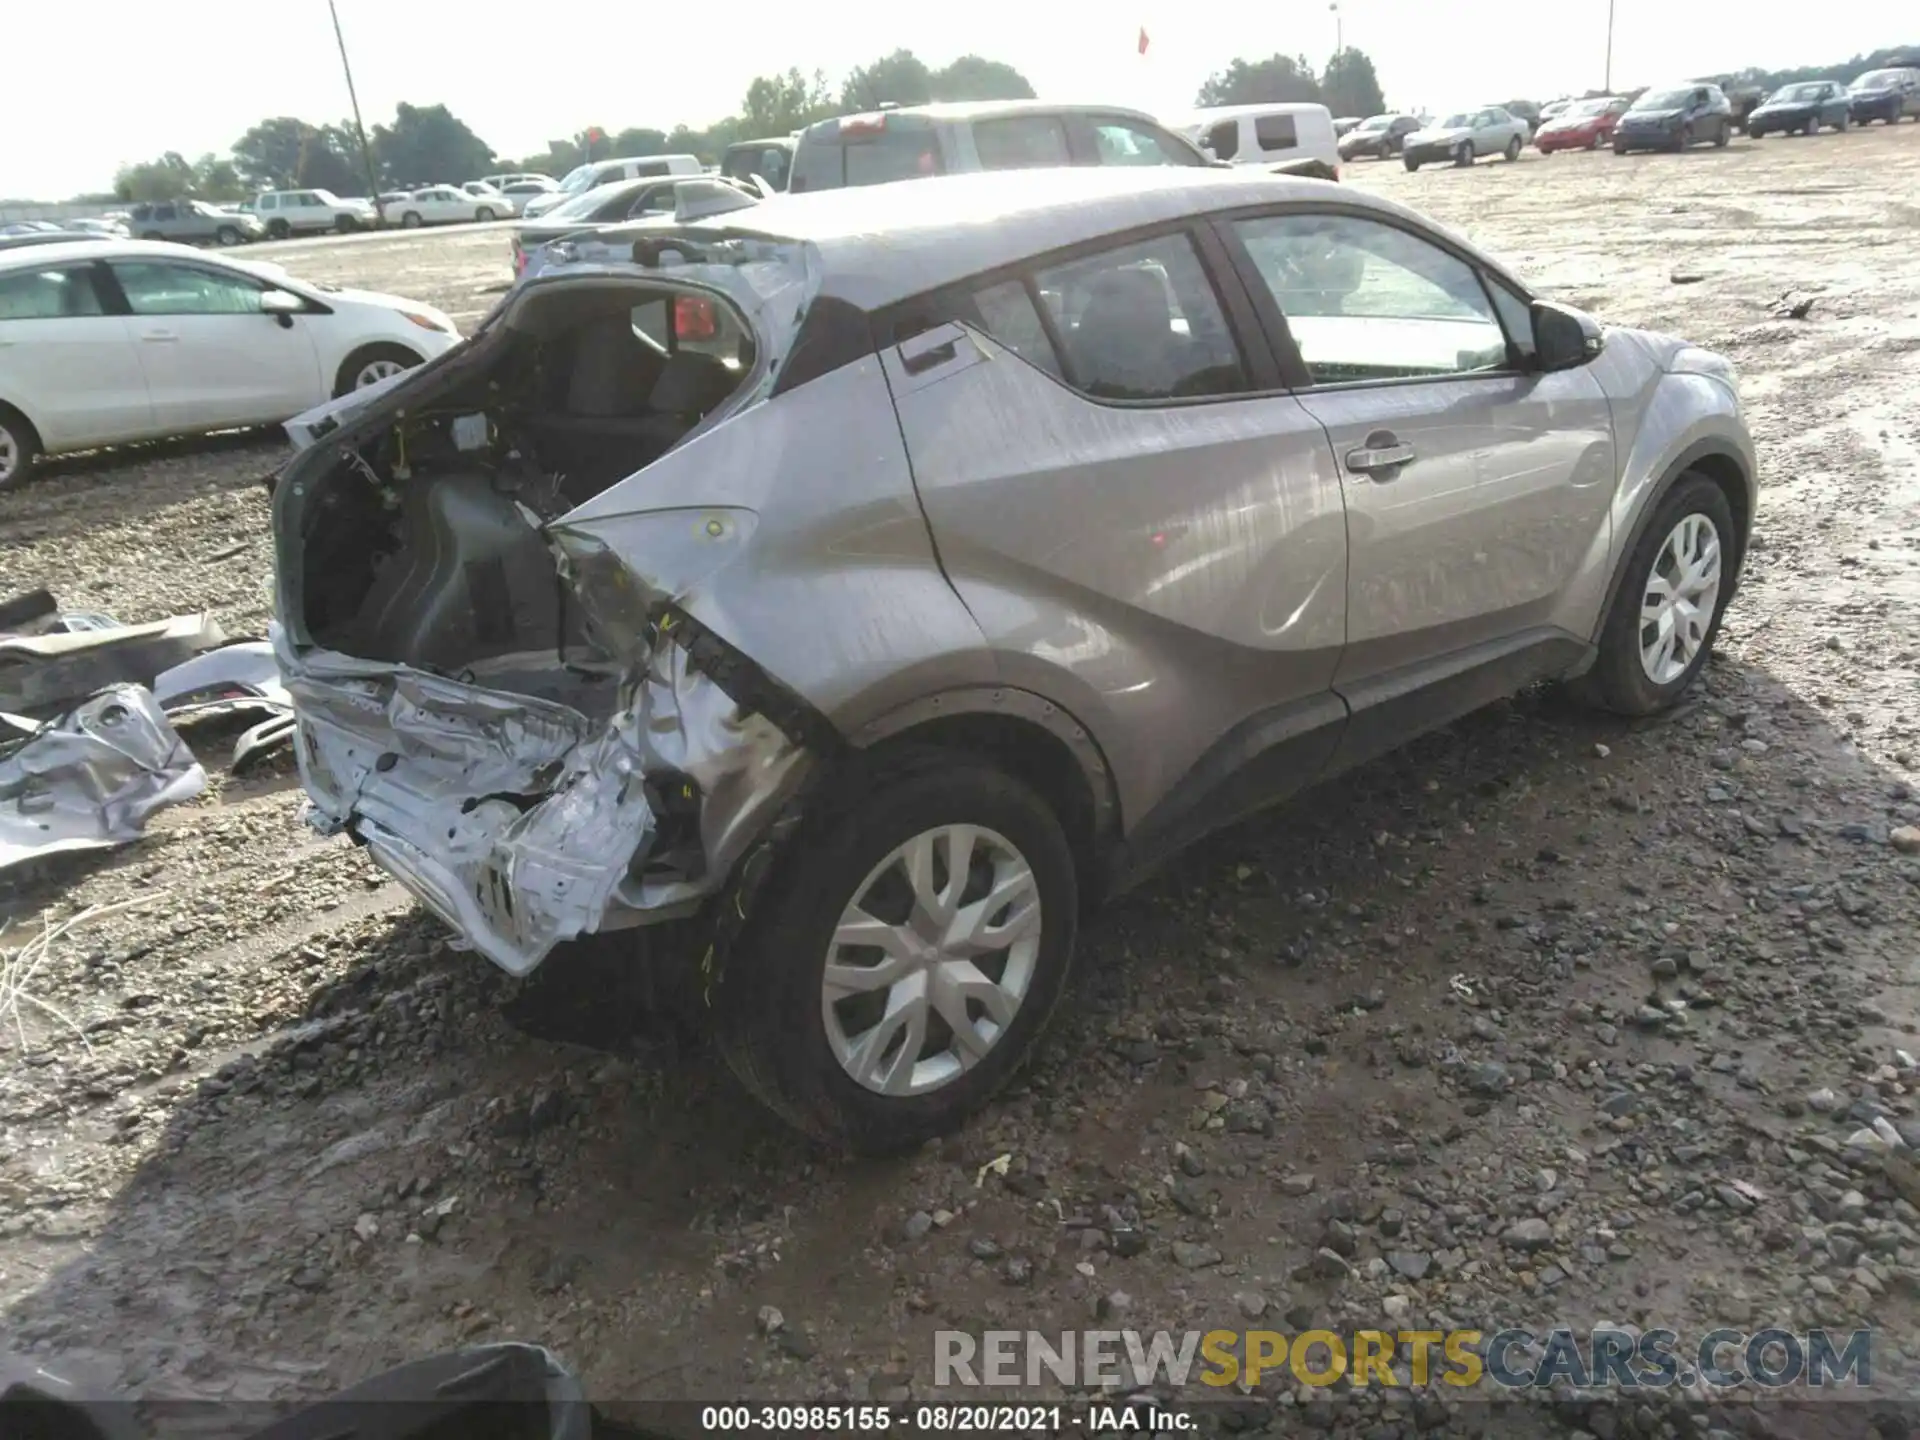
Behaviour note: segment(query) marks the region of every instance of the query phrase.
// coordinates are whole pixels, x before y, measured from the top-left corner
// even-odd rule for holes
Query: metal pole
[[[378,219],[384,224],[384,214],[379,195],[379,189],[372,155],[366,136],[335,0],[327,0],[351,103],[357,142],[361,150],[369,186],[369,196],[375,208]]]
[[[1613,44],[1615,0],[1608,0],[1608,18],[1606,52],[1603,88],[1610,96],[1612,92],[1611,79],[1611,64]]]

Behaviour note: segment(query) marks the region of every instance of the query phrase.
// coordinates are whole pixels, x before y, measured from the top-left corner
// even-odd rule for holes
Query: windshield
[[[322,189],[316,189],[308,193],[314,194],[322,204],[332,205],[340,203],[337,197],[332,192]]]
[[[595,165],[582,165],[569,172],[557,187],[562,194],[575,195],[591,186],[595,172]]]
[[[631,187],[600,187],[577,194],[549,210],[541,218],[542,222],[590,217],[597,210],[624,197],[635,195],[645,186],[636,185]]]
[[[1459,128],[1470,128],[1473,122],[1471,113],[1462,112],[1450,115],[1443,119],[1436,128],[1444,129]]]
[[[1366,118],[1358,128],[1361,131],[1371,131],[1385,129],[1390,125],[1392,117],[1385,115],[1379,115]]]
[[[1776,102],[1796,102],[1816,100],[1822,96],[1823,86],[1811,83],[1805,83],[1786,86],[1775,92],[1770,99]]]
[[[1692,103],[1693,90],[1686,88],[1647,91],[1630,107],[1637,111],[1648,111],[1682,109]]]
[[[1562,112],[1561,118],[1579,118],[1599,116],[1606,113],[1611,102],[1606,98],[1578,102]]]
[[[1859,91],[1892,88],[1897,85],[1901,77],[1901,72],[1894,70],[1877,70],[1862,75],[1853,84],[1852,89]]]

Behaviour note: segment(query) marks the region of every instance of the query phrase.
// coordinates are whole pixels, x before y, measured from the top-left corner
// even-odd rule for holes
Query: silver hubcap
[[[19,462],[19,445],[11,431],[0,425],[0,483],[12,479]]]
[[[1708,516],[1696,513],[1683,517],[1666,538],[1647,580],[1643,597],[1639,650],[1644,672],[1655,684],[1667,686],[1687,672],[1705,643],[1716,612],[1721,580],[1721,549],[1717,531]]]
[[[380,359],[369,362],[360,369],[355,379],[355,388],[362,388],[399,374],[407,367],[392,359]]]
[[[917,1096],[945,1086],[973,1067],[1005,1036],[1028,992],[1041,948],[1042,918],[1038,885],[1024,857],[1003,836],[981,826],[949,825],[923,832],[898,847],[869,873],[844,911],[831,940],[823,979],[822,1014],[830,1045],[847,1074],[868,1090],[890,1096]]]

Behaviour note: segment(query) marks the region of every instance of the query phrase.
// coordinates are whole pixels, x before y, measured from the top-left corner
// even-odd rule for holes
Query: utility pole
[[[379,188],[372,155],[366,136],[335,0],[327,0],[352,109],[356,139],[362,155],[369,187],[369,197],[373,204],[380,222],[384,225],[384,213],[379,196]]]
[[[1608,0],[1607,38],[1603,88],[1610,96],[1612,92],[1611,79],[1611,65],[1613,45],[1615,0]]]
[[[1336,29],[1336,40],[1335,55],[1337,56],[1343,52],[1342,24],[1342,17],[1338,0],[1330,0],[1328,9],[1334,14]]]

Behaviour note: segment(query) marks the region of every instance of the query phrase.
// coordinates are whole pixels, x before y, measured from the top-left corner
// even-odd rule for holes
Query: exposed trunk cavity
[[[317,829],[350,832],[469,944],[515,975],[531,970],[555,944],[583,933],[683,913],[715,888],[800,780],[808,755],[793,731],[751,704],[757,668],[728,651],[726,666],[698,662],[720,643],[674,609],[678,566],[650,544],[643,562],[625,548],[619,531],[548,525],[747,401],[761,372],[753,324],[717,290],[612,278],[553,287],[491,327],[439,379],[346,414],[338,438],[313,414],[292,423],[296,439],[338,439],[287,471],[280,519],[283,617],[274,644],[300,719],[299,758]],[[726,544],[732,519],[703,518],[686,530],[693,548]],[[712,674],[747,677],[725,691]]]

